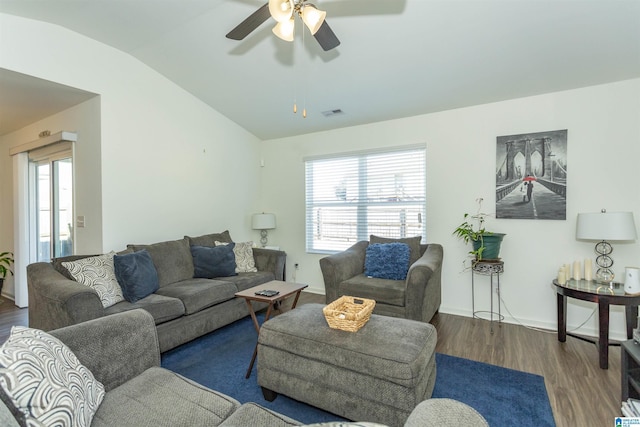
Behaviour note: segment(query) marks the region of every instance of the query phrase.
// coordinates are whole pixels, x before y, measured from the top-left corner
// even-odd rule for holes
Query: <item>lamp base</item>
[[[610,269],[606,268],[599,268],[596,272],[596,280],[597,282],[609,284],[613,282],[615,275]]]
[[[265,248],[267,244],[268,240],[267,238],[268,232],[266,229],[262,229],[264,230],[261,230],[261,237],[260,241],[262,248]]]
[[[595,245],[595,251],[598,255],[596,259],[596,263],[599,269],[596,272],[596,281],[604,283],[611,283],[615,276],[611,268],[613,264],[613,259],[609,256],[613,250],[611,244],[603,240]]]

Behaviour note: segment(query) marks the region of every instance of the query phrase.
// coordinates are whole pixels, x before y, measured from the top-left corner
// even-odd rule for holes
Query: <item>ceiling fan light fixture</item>
[[[272,31],[277,37],[285,41],[293,42],[294,38],[294,33],[295,25],[294,18],[292,17],[288,20],[283,22],[279,22],[273,27]]]
[[[304,4],[300,12],[302,19],[305,24],[309,29],[312,35],[316,33],[324,22],[326,16],[326,12],[318,9],[314,5],[310,4]]]
[[[268,5],[270,14],[277,22],[281,23],[290,20],[293,15],[294,9],[294,0],[269,0]]]

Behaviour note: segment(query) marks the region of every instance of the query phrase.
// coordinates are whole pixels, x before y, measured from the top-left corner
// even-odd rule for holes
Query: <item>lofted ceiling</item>
[[[275,21],[269,20],[242,41],[228,40],[224,35],[267,1],[257,0],[0,0],[0,12],[57,24],[133,55],[259,138],[265,140],[416,115],[640,77],[640,0],[315,0],[317,7],[327,11],[327,21],[342,44],[325,53],[305,28],[303,37],[299,23],[294,44],[282,41],[270,33]],[[61,102],[60,110],[94,95],[0,69],[0,135],[24,125],[30,111],[35,114],[45,97],[47,105]],[[294,98],[299,106],[297,115],[292,112]],[[338,110],[342,111],[327,117],[322,112]],[[300,112],[306,106],[307,119]],[[39,96],[21,96],[30,92]]]

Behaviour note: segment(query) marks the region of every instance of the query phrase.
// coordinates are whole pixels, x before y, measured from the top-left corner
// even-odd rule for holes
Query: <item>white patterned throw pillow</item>
[[[32,426],[89,426],[106,393],[104,387],[86,367],[82,365],[70,349],[58,339],[40,330],[19,326],[14,326],[8,339],[0,348],[0,392],[6,404],[8,399],[17,410],[23,425]]]
[[[250,242],[244,242],[236,243],[233,249],[235,257],[236,265],[236,273],[247,272],[256,272],[258,271],[255,265],[255,261],[253,257],[253,242],[249,241]],[[215,241],[215,246],[226,245],[229,243],[225,242]]]
[[[114,259],[115,251],[108,254],[80,259],[75,261],[61,263],[69,272],[74,279],[80,283],[90,287],[97,292],[104,308],[109,307],[119,302],[124,300],[122,290],[116,278],[114,268]]]

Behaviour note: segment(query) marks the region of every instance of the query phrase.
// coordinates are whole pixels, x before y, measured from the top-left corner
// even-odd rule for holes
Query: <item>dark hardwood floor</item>
[[[614,424],[614,418],[620,415],[621,383],[619,347],[610,347],[609,370],[599,369],[598,353],[595,345],[569,336],[566,343],[559,343],[555,331],[545,332],[529,329],[522,326],[504,323],[499,327],[495,325],[493,334],[490,333],[490,322],[483,320],[445,314],[437,314],[432,321],[438,332],[437,352],[470,359],[543,376],[556,422],[558,427],[593,426],[608,426]],[[12,325],[28,325],[27,309],[17,309],[12,301],[2,298],[3,302],[0,306],[0,342],[4,342]],[[298,303],[324,303],[324,296],[303,292]]]

